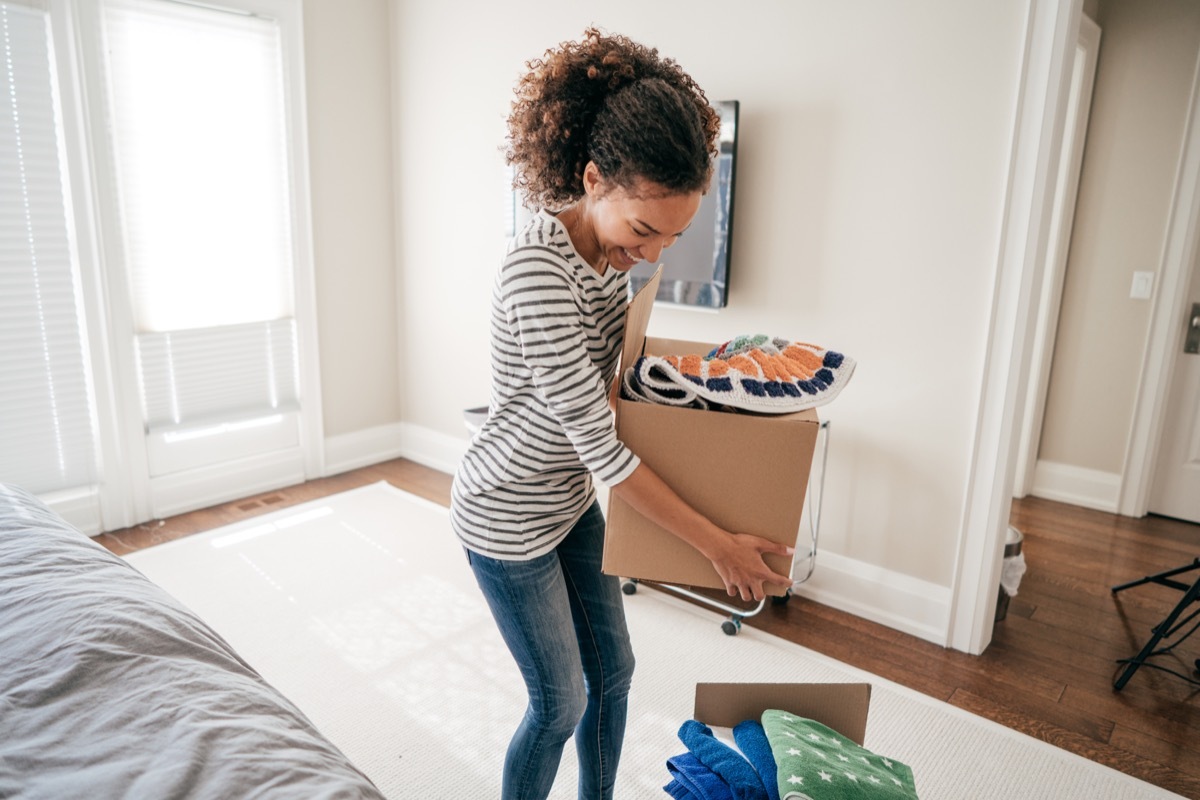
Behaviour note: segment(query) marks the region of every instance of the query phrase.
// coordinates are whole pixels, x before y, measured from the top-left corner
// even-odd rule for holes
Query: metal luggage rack
[[[794,578],[791,587],[781,596],[769,597],[772,605],[782,605],[787,603],[794,589],[807,581],[815,570],[826,469],[829,435],[829,420],[821,420],[818,429],[820,469],[815,481],[811,472],[808,481],[808,515],[810,538],[810,546],[806,554],[800,554],[798,531],[796,554],[792,567],[806,561],[804,577]],[[670,591],[721,611],[730,616],[720,624],[722,631],[729,636],[735,635],[741,630],[742,620],[760,613],[767,603],[767,598],[760,600],[756,606],[750,609],[742,609],[697,593],[683,587],[655,582],[653,587]],[[627,596],[636,593],[639,580],[626,578],[621,581],[622,590]]]

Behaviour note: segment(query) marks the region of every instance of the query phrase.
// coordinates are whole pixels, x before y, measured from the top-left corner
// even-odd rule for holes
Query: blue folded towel
[[[768,793],[753,766],[736,751],[714,737],[709,727],[695,720],[688,720],[681,727],[678,735],[691,754],[722,779],[729,788],[735,800],[769,800]]]
[[[690,752],[687,752],[667,759],[667,768],[674,779],[663,788],[674,800],[734,800],[734,796],[723,780]]]
[[[768,739],[762,724],[755,719],[748,719],[733,728],[734,739],[742,753],[755,768],[770,800],[780,800],[777,778],[777,765]]]

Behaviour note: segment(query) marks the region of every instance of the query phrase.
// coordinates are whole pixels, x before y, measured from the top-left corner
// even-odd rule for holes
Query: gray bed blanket
[[[0,798],[63,800],[70,798],[305,798],[382,798],[382,794],[294,705],[270,685],[203,621],[125,562],[68,525],[27,492],[0,484]]]

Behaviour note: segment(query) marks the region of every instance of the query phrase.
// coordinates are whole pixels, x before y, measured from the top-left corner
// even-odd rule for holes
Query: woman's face
[[[642,178],[628,190],[618,187],[606,188],[596,172],[592,187],[588,187],[588,172],[595,168],[590,163],[584,177],[588,188],[590,220],[596,243],[607,262],[619,271],[627,271],[641,261],[656,262],[664,248],[670,247],[689,226],[699,207],[702,195],[699,191],[685,194],[669,194],[661,187]]]

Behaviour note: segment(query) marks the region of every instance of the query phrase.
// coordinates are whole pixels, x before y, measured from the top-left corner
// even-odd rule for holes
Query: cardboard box
[[[794,547],[796,543],[819,425],[815,411],[778,415],[709,411],[617,399],[616,404],[617,437],[687,502],[717,525],[732,532],[753,534]],[[602,570],[609,575],[697,587],[724,589],[724,585],[710,561],[683,540],[649,521],[610,491]],[[661,270],[633,298],[626,315],[624,344],[618,377],[642,355],[707,353],[717,345],[649,337],[645,336]],[[791,576],[792,558],[768,554],[765,562],[778,573]],[[788,587],[767,586],[768,593],[782,596]]]
[[[693,718],[710,726],[732,728],[747,719],[760,719],[763,712],[772,709],[784,710],[796,716],[814,720],[835,730],[861,746],[864,741],[871,689],[868,683],[825,684],[762,683],[697,683]]]

